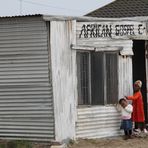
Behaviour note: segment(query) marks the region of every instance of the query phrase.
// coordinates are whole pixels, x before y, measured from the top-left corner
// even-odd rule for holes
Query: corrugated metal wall
[[[116,136],[121,134],[120,127],[120,115],[117,111],[113,105],[111,106],[95,106],[80,108],[78,108],[78,114],[76,130],[77,137],[90,138],[98,138],[105,137]],[[123,56],[119,55],[118,72],[119,72],[118,77],[119,81],[118,82],[118,94],[117,103],[119,98],[124,97],[124,95],[131,95],[132,93],[132,57],[130,56],[132,53],[132,41],[130,40],[116,40],[104,39],[100,39],[98,40],[93,42],[93,40],[85,41],[87,40],[81,40],[77,41],[77,44],[85,47],[86,46],[104,47],[108,46],[109,47],[123,47],[123,49],[120,53],[127,56]]]
[[[17,138],[32,140],[40,140],[45,141],[54,138],[54,123],[53,112],[52,93],[52,89],[49,77],[49,63],[47,44],[48,44],[47,37],[48,34],[45,22],[42,21],[40,17],[18,17],[16,18],[1,18],[0,23],[0,138],[14,139]]]
[[[126,94],[126,96],[134,94],[133,93],[133,81],[132,66],[132,56],[119,56],[119,75],[120,73],[119,78],[119,98],[121,98],[125,96]]]
[[[121,134],[120,127],[120,116],[115,107],[111,106],[95,106],[97,107],[83,108],[79,108],[78,111],[78,118],[76,126],[76,133],[77,138],[99,138],[112,136],[116,136],[120,134]]]
[[[114,105],[111,106],[95,106],[80,108],[78,108],[78,115],[76,127],[76,133],[78,138],[100,138],[105,137],[116,136],[121,134],[120,127],[120,115],[117,111]],[[118,99],[123,97],[126,95],[131,95],[132,93],[132,59],[131,57],[127,57],[123,58],[122,56],[119,56],[119,98],[116,99]]]

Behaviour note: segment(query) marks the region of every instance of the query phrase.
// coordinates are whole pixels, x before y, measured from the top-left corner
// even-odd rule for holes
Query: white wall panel
[[[78,108],[78,119],[76,125],[76,134],[77,138],[100,138],[105,137],[116,136],[121,134],[120,127],[120,114],[119,114],[114,106],[93,106],[95,107],[90,107]]]
[[[51,55],[52,71],[53,93],[54,103],[55,125],[55,135],[56,140],[61,141],[65,141],[69,139],[74,139],[75,137],[76,108],[77,96],[77,92],[76,65],[76,52],[75,50],[71,50],[70,45],[73,44],[75,35],[74,33],[75,23],[74,21],[51,21]]]

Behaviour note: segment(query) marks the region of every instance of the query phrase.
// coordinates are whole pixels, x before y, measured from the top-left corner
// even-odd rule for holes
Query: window
[[[78,104],[81,105],[96,105],[113,104],[117,102],[118,98],[118,75],[117,71],[118,63],[118,53],[116,52],[77,52],[77,64],[78,84]]]
[[[79,89],[78,94],[79,98],[78,100],[78,104],[90,104],[90,84],[89,79],[90,81],[89,77],[90,65],[89,66],[90,58],[90,54],[87,52],[83,53],[78,53],[77,55],[78,71],[77,69],[78,73],[78,91]]]

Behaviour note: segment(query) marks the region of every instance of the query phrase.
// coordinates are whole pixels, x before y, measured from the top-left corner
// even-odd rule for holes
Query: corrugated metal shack
[[[146,78],[148,70],[147,68],[148,32],[148,17],[144,17],[116,19],[101,19],[85,17],[64,17],[41,15],[35,15],[31,16],[1,17],[0,20],[0,138],[5,139],[21,139],[47,141],[51,140],[62,141],[81,137],[86,138],[96,138],[119,135],[120,114],[116,111],[114,104],[117,103],[118,99],[126,95],[132,94],[132,87],[133,79],[143,78],[143,82],[145,85],[145,97],[146,95]],[[141,66],[134,67],[138,62]],[[145,107],[147,113],[147,103]],[[144,101],[147,102],[147,96]]]

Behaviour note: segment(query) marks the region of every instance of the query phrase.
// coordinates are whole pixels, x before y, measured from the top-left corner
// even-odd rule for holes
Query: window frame
[[[116,80],[117,83],[115,87],[116,87],[117,91],[117,93],[116,91],[117,95],[116,98],[117,96],[117,100],[118,102],[119,92],[119,84],[118,86],[119,82],[119,69],[118,71],[119,67],[119,51],[106,51],[105,53],[105,57],[108,53],[112,54],[116,54],[117,61],[116,65],[117,63],[116,68],[116,73],[117,75],[116,76],[117,80],[116,78],[117,82]],[[105,104],[108,105],[114,104],[117,102],[113,103],[108,103],[109,100],[107,98],[107,93],[108,95],[107,88],[107,73],[106,76],[106,81],[105,79],[106,83],[105,81],[106,89],[105,88],[106,92],[106,100]],[[104,66],[107,66],[106,61],[106,56],[105,59],[105,63],[106,65]],[[113,99],[112,101],[114,101]]]
[[[87,106],[91,104],[91,67],[90,69],[91,65],[91,56],[90,51],[83,51],[81,50],[77,52],[76,55],[77,57],[78,55],[77,54],[81,53],[80,54],[84,53],[88,53],[88,91],[89,89],[88,94],[88,104],[78,104],[78,106],[82,106],[80,105],[84,106],[87,105]],[[79,84],[81,83],[81,79],[79,78],[77,78],[79,80],[77,85],[78,91],[79,91],[81,86],[78,85]],[[82,63],[78,63],[78,59],[76,62],[77,62],[77,77],[78,77],[79,73],[78,75],[78,71],[79,67],[78,69],[78,64],[80,64]],[[79,95],[79,93],[77,94]],[[79,98],[79,96],[77,97]],[[79,100],[78,101],[79,103]]]
[[[91,72],[92,65],[91,58],[92,58],[91,56],[92,52],[95,52],[93,51],[88,51],[84,50],[84,51],[79,50],[79,51],[76,52],[79,53],[88,53],[89,56],[88,61],[89,65],[88,63],[88,77],[89,81],[88,79],[89,83],[88,85],[89,87],[89,100],[88,104],[78,104],[78,106],[98,106],[111,105],[115,103],[110,104],[106,102],[108,102],[107,97],[107,74],[105,74],[106,72],[106,54],[110,54],[108,53],[112,54],[112,53],[116,54],[117,61],[116,65],[117,63],[116,67],[117,65],[116,69],[117,75],[117,89],[118,87],[118,83],[119,83],[118,81],[119,77],[118,79],[119,72],[118,74],[119,60],[119,51],[98,51],[94,53],[103,53],[103,65],[104,81],[104,86],[103,90],[104,94],[103,100],[103,104],[92,104],[92,82],[91,82],[93,78],[92,77],[92,70]],[[118,88],[117,93],[118,91],[117,95],[117,99],[118,101],[119,90]],[[82,86],[78,86],[78,90],[79,88],[80,87]],[[77,69],[78,71],[78,68]]]

